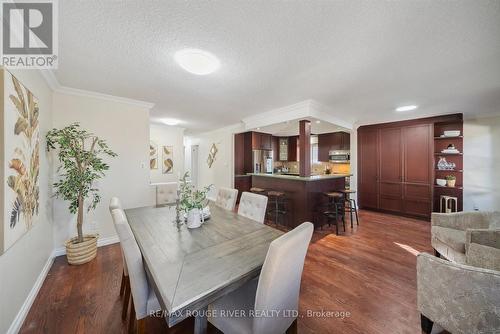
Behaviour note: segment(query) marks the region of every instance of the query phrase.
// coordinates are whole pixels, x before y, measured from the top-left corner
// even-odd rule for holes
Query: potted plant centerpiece
[[[180,180],[179,203],[181,210],[186,213],[187,217],[187,228],[195,228],[200,227],[203,222],[203,209],[208,205],[207,194],[212,186],[208,186],[200,190],[196,190],[194,186],[186,180],[189,176],[189,172],[186,172]]]
[[[104,156],[113,157],[118,156],[108,146],[105,141],[81,128],[78,123],[74,123],[62,129],[53,129],[46,134],[47,146],[47,152],[58,148],[58,158],[61,164],[58,169],[61,178],[53,185],[56,190],[54,196],[61,198],[69,202],[69,211],[73,214],[77,213],[77,237],[72,238],[65,243],[68,263],[77,265],[86,263],[94,259],[97,253],[97,241],[98,235],[84,235],[82,227],[84,219],[84,200],[89,199],[88,211],[95,209],[100,200],[98,189],[94,187],[93,182],[105,176],[104,172],[110,168],[103,160]]]
[[[456,180],[456,176],[452,175],[447,175],[446,178],[447,186],[450,187],[455,187]]]

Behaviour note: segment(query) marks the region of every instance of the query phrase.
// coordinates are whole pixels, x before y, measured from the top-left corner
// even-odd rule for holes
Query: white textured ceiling
[[[55,73],[61,85],[156,103],[151,118],[169,117],[184,120],[183,126],[194,132],[204,131],[235,123],[248,116],[308,99],[314,99],[330,108],[330,112],[347,121],[365,123],[456,112],[473,113],[500,113],[500,1],[371,1],[223,1],[87,1],[59,0],[60,42],[59,68]],[[173,52],[185,47],[200,48],[212,52],[221,59],[221,69],[212,75],[196,76],[183,71],[173,60]],[[394,107],[409,103],[421,105],[417,111],[404,114],[394,113]]]
[[[283,137],[299,135],[299,121],[305,119],[311,121],[311,134],[319,134],[335,132],[342,131],[346,132],[350,132],[350,130],[334,124],[321,120],[311,117],[301,117],[303,118],[278,123],[254,129],[253,130],[266,133],[271,134],[275,136],[283,136]]]

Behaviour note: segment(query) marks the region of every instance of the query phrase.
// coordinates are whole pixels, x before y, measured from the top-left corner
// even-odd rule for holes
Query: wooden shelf
[[[435,153],[436,156],[444,155],[449,156],[461,156],[464,154],[462,153]]]
[[[462,170],[445,170],[435,169],[436,172],[452,172],[461,173],[464,171]]]
[[[435,184],[434,186],[435,188],[450,189],[459,190],[463,190],[463,186],[447,187],[449,186],[442,186]]]
[[[434,140],[438,140],[451,139],[463,139],[463,136],[449,137],[442,137],[438,136],[440,137],[434,137]]]

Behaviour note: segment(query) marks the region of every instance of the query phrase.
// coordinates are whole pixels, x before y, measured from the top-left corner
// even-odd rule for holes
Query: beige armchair
[[[422,332],[431,333],[434,322],[439,325],[450,333],[459,334],[500,333],[500,267],[500,248],[490,247],[489,254],[493,255],[492,261],[497,263],[497,270],[493,270],[455,263],[424,253],[419,254],[417,258],[417,304],[421,317]]]
[[[417,260],[417,285],[418,291],[417,298],[418,308],[421,314],[422,330],[426,333],[430,333],[435,322],[448,331],[455,334],[494,333],[500,333],[500,229],[467,229],[464,236],[465,254],[459,258],[465,258],[465,264],[452,262],[423,253],[419,254]],[[459,227],[470,226],[470,217],[478,218],[480,223],[474,226],[485,225],[489,217],[490,228],[498,225],[498,213],[475,215],[455,215],[463,217],[450,222],[449,226]]]
[[[481,233],[488,230],[500,229],[500,212],[459,212],[450,214],[440,213],[432,213],[431,220],[431,243],[436,253],[436,256],[441,256],[451,261],[463,264],[466,263],[467,234],[472,232]]]

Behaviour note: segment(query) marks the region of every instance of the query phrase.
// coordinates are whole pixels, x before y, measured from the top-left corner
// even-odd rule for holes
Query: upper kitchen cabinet
[[[264,133],[254,132],[252,132],[252,149],[255,150],[272,150],[272,135]]]
[[[288,137],[288,161],[299,161],[298,156],[299,158],[299,152],[298,154],[299,146],[299,136],[290,136],[292,137]]]
[[[335,132],[331,133],[322,134],[318,135],[318,160],[325,162],[329,161],[329,152],[332,151],[346,150],[350,150],[350,134],[345,132]]]

